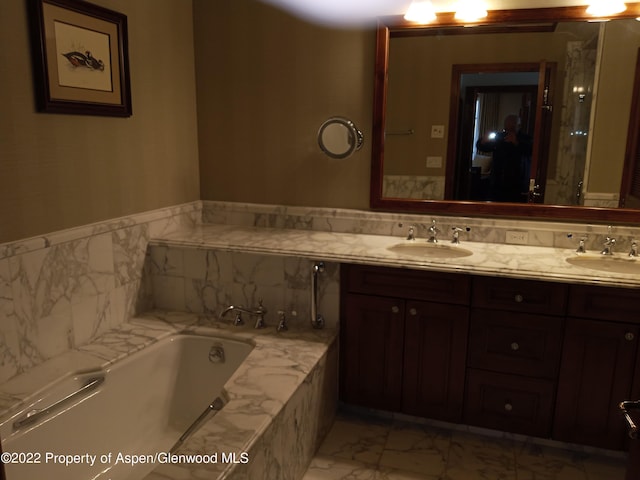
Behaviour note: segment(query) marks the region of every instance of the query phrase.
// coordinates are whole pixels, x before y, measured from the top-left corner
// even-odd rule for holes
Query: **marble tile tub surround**
[[[452,227],[464,228],[469,227],[469,231],[460,234],[461,243],[467,241],[503,244],[507,243],[507,231],[528,232],[526,245],[559,248],[576,248],[581,237],[587,235],[586,246],[589,251],[600,251],[607,233],[607,224],[588,224],[576,222],[565,222],[453,216],[404,214],[342,209],[318,208],[208,201],[203,201],[202,214],[202,224],[219,224],[348,233],[392,236],[400,238],[406,237],[409,226],[415,225],[418,238],[427,238],[426,230],[434,218],[440,231],[439,238],[449,241]],[[617,239],[616,252],[628,252],[633,240],[640,242],[640,214],[637,225],[612,225],[612,234]]]
[[[311,274],[314,261],[300,256],[274,256],[177,245],[162,245],[153,241],[149,246],[143,284],[153,308],[165,310],[219,315],[229,305],[257,308],[261,300],[266,311],[265,322],[269,328],[275,328],[280,320],[280,311],[284,314],[288,325],[309,326],[311,317]],[[317,312],[322,315],[328,328],[336,328],[339,316],[339,264],[324,261],[324,271],[318,275]],[[238,328],[253,328],[256,318],[243,313],[244,326]],[[231,323],[236,316],[232,311],[225,315],[225,321]]]
[[[102,333],[124,322],[146,306],[140,304],[138,297],[147,245],[150,238],[164,235],[177,229],[193,227],[200,220],[201,210],[200,201],[102,222],[0,245],[0,383],[49,359],[89,342]]]
[[[237,329],[213,316],[158,311],[145,313],[97,337],[89,344],[65,353],[11,379],[0,386],[0,419],[8,418],[26,401],[53,380],[69,372],[106,367],[162,339],[177,333],[224,337],[254,343],[254,349],[224,387],[230,400],[216,416],[203,424],[178,450],[177,454],[194,454],[235,453],[238,459],[243,451],[249,454],[249,463],[185,464],[159,465],[145,480],[220,479],[244,479],[301,478],[319,444],[330,428],[337,408],[337,330],[291,329],[285,338],[272,330]]]

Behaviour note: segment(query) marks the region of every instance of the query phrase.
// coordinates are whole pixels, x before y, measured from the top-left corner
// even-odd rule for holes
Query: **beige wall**
[[[603,49],[595,106],[596,118],[592,132],[592,147],[587,190],[591,192],[604,193],[619,193],[624,159],[626,150],[627,126],[629,121],[631,98],[635,72],[636,61],[640,44],[640,22],[633,20],[610,22],[605,25]]]
[[[199,190],[192,10],[190,1],[178,0],[92,0],[92,2],[125,14],[128,18],[133,116],[129,118],[82,116],[36,113],[34,98],[25,0],[1,0],[0,5],[0,143],[0,243],[110,218],[199,199]]]
[[[201,194],[203,199],[329,207],[368,208],[375,31],[371,29],[336,30],[304,22],[254,0],[194,0]],[[364,147],[346,160],[330,159],[319,150],[316,139],[318,129],[324,120],[335,115],[347,116],[364,132]]]

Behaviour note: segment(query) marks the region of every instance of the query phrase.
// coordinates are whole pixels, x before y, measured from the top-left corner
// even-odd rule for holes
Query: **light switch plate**
[[[444,125],[432,125],[431,130],[431,138],[444,138]]]
[[[520,244],[524,245],[528,243],[528,232],[518,231],[506,231],[506,237],[505,242],[511,244]]]
[[[426,167],[429,168],[441,168],[442,166],[442,157],[440,156],[427,156],[426,161]]]

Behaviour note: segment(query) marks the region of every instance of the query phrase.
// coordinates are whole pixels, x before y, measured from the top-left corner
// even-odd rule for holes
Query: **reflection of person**
[[[492,138],[487,135],[477,141],[476,146],[479,151],[486,152],[492,152],[493,158],[491,167],[490,188],[490,200],[512,202],[527,202],[527,196],[529,171],[532,148],[532,139],[530,135],[520,131],[520,122],[517,115],[508,115],[504,121],[504,130],[498,133]]]

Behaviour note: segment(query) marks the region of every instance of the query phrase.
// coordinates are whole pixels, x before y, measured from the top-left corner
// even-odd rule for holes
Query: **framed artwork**
[[[128,55],[127,20],[126,15],[80,0],[29,0],[37,109],[42,112],[126,117],[132,115]]]

